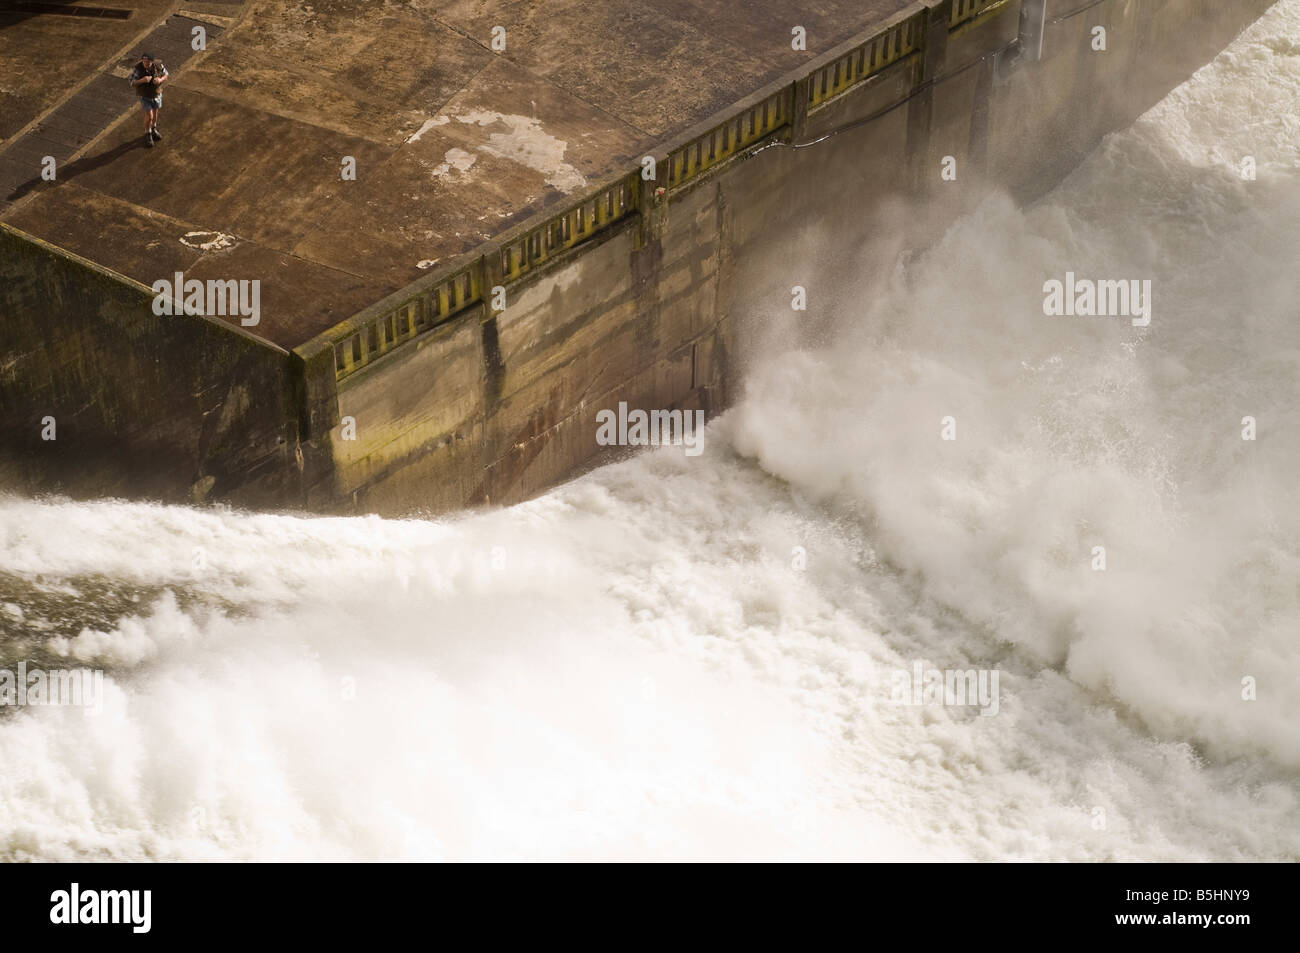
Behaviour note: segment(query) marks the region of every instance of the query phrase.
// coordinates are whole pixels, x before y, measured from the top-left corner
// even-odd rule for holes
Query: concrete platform
[[[372,0],[325,0],[312,4],[97,0],[98,5],[132,10],[129,20],[0,13],[0,58],[5,64],[0,151],[0,220],[148,285],[181,269],[188,277],[262,280],[262,322],[252,333],[289,349],[577,190],[627,167],[642,153],[908,5],[907,0],[751,0],[743,5],[717,0],[460,0],[383,5]],[[148,45],[173,73],[164,93],[160,147],[146,150],[125,72]],[[40,181],[40,160],[50,154],[59,162],[57,182]],[[208,49],[195,54],[187,42],[195,25],[208,31]],[[791,27],[807,29],[808,52],[791,50]],[[495,25],[506,28],[506,51],[489,49]],[[340,176],[347,155],[356,160],[356,181]],[[12,64],[42,64],[30,73]]]
[[[0,63],[5,66],[0,78],[0,150],[20,130],[73,93],[80,86],[99,73],[118,51],[155,27],[160,19],[175,5],[175,0],[95,0],[95,5],[131,11],[128,19],[86,18],[44,14],[39,15],[7,8],[11,5],[0,1]]]

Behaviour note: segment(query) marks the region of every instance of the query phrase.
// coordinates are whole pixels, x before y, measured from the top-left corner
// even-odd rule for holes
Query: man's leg
[[[161,135],[157,129],[157,120],[160,109],[155,109],[150,112],[151,123],[150,132],[151,137],[155,140],[161,140]]]
[[[154,144],[151,131],[154,121],[154,111],[149,109],[142,99],[141,105],[145,123],[145,146],[152,148]]]

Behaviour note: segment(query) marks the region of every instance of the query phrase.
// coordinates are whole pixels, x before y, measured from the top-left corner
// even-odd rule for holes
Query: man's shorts
[[[149,111],[159,109],[161,105],[161,97],[149,98],[141,97],[140,100],[141,107],[143,111]]]

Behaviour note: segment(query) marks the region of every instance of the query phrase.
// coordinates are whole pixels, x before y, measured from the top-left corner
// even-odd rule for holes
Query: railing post
[[[304,442],[320,439],[339,422],[335,360],[335,343],[317,338],[307,346],[294,349],[294,398],[298,408],[300,440]]]
[[[492,245],[474,266],[480,285],[481,311],[479,317],[481,355],[483,362],[483,396],[486,412],[490,415],[495,409],[499,401],[504,381],[505,371],[500,351],[498,313],[492,309],[492,288],[505,285],[501,245]]]
[[[502,257],[502,246],[493,244],[478,261],[475,267],[479,284],[479,292],[483,307],[479,319],[485,322],[495,317],[496,313],[492,308],[492,288],[505,285]]]
[[[797,143],[806,138],[810,83],[811,79],[811,74],[795,81],[791,87],[792,104],[791,108],[790,137],[791,142]]]
[[[953,0],[938,0],[919,13],[922,45],[919,70],[914,79],[915,92],[909,103],[907,121],[907,153],[912,173],[912,191],[922,191],[926,183],[931,181],[933,171],[929,166],[930,137],[933,106],[933,85],[944,64]]]
[[[637,174],[638,196],[637,200],[640,217],[640,226],[637,237],[636,247],[640,249],[658,241],[662,236],[666,224],[668,203],[666,190],[668,155],[655,156],[655,177],[648,180],[640,170]]]
[[[943,69],[952,10],[953,0],[938,0],[928,7],[923,41],[924,42],[922,82],[932,82]]]

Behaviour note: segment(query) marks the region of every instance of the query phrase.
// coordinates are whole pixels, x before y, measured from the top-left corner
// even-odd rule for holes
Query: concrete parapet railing
[[[656,177],[645,180],[640,167],[582,192],[559,212],[543,213],[333,327],[295,350],[309,367],[309,376],[327,373],[322,353],[332,351],[332,377],[336,384],[408,342],[487,301],[493,287],[519,281],[573,249],[577,249],[636,214],[646,217],[651,196],[662,186],[661,200],[757,145],[798,133],[806,116],[857,85],[924,50],[928,28],[938,16],[946,19],[948,30],[955,30],[1011,0],[934,0],[913,4],[867,34],[850,40],[686,132],[652,153],[656,160]],[[315,421],[328,425],[334,415],[326,413]],[[325,380],[317,381],[316,391],[331,389]]]
[[[302,356],[317,353],[326,341],[334,350],[334,375],[339,381],[399,346],[490,298],[492,286],[513,283],[553,258],[636,212],[639,202],[636,173],[628,173],[615,182],[588,188],[562,212],[524,223],[500,237],[349,318],[296,350]]]
[[[668,152],[667,189],[674,189],[789,125],[793,114],[793,86],[785,85],[776,92],[765,97],[759,102],[731,116],[704,133]]]
[[[925,31],[924,12],[908,17],[890,28],[873,36],[809,74],[807,86],[808,107],[812,109],[841,94],[851,87],[923,48]],[[954,0],[954,11],[956,4],[964,0]]]
[[[603,185],[593,194],[588,194],[562,212],[527,230],[522,235],[499,242],[502,284],[516,280],[559,253],[585,241],[601,230],[630,215],[638,206],[637,174],[629,173],[612,184]]]
[[[444,322],[469,307],[482,301],[483,291],[482,256],[453,270],[439,272],[426,281],[399,291],[395,297],[403,299],[394,304],[391,296],[331,329],[328,336],[334,348],[336,376],[340,379],[375,360],[397,346]]]

